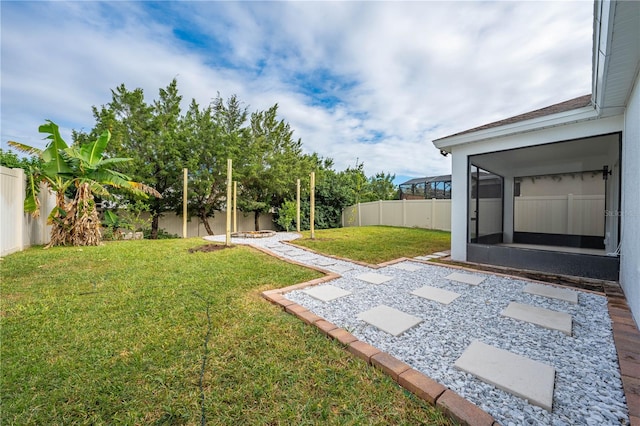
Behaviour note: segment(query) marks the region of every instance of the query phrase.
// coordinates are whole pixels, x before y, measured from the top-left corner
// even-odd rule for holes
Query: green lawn
[[[403,257],[415,257],[450,249],[450,232],[413,228],[407,228],[383,226],[367,226],[365,227],[354,227],[320,230],[315,231],[315,240],[311,240],[309,231],[303,232],[303,238],[293,241],[295,244],[309,248],[319,252],[373,264],[392,260]]]
[[[438,411],[399,388],[392,380],[346,352],[338,343],[323,336],[320,332],[262,299],[259,292],[316,278],[318,273],[277,260],[244,246],[208,253],[188,253],[188,249],[205,244],[201,239],[115,242],[98,247],[78,248],[34,248],[5,257],[0,263],[1,280],[0,303],[0,388],[2,425],[128,424],[201,424],[203,410],[207,424],[297,424],[449,424]]]

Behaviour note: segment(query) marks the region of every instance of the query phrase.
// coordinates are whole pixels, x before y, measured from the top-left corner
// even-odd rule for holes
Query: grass
[[[5,257],[0,263],[2,281],[0,293],[0,379],[2,424],[38,425],[43,424],[201,424],[203,414],[207,424],[347,424],[449,424],[440,412],[402,390],[388,377],[346,352],[341,345],[261,298],[259,292],[315,278],[319,273],[271,258],[244,246],[208,253],[188,253],[188,249],[205,244],[200,239],[113,242],[100,247],[31,249]]]
[[[436,252],[450,249],[450,232],[414,228],[406,228],[383,226],[367,226],[365,227],[354,227],[320,230],[315,231],[315,240],[310,239],[310,231],[302,232],[304,238],[292,241],[298,245],[303,246],[319,252],[359,261],[374,264],[392,260],[403,257],[409,257],[422,256]]]

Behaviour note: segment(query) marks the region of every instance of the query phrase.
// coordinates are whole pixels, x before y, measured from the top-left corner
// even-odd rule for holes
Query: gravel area
[[[299,237],[294,233],[279,233],[273,237],[248,241],[233,238],[232,243],[260,245],[282,256],[341,273],[342,277],[327,283],[353,293],[347,296],[327,302],[319,301],[300,290],[289,292],[285,296],[338,326],[346,329],[359,339],[389,353],[451,389],[488,412],[503,425],[537,424],[548,425],[628,425],[629,421],[607,306],[607,297],[579,290],[578,305],[522,292],[528,281],[476,272],[470,274],[487,278],[479,285],[475,286],[448,281],[443,277],[460,270],[415,262],[402,262],[422,268],[414,272],[406,271],[392,265],[376,270],[318,255],[278,243]],[[475,338],[485,343],[553,366],[556,371],[552,413],[484,382],[456,368],[452,365]],[[573,319],[573,336],[499,315],[510,302],[523,303],[570,314]],[[422,323],[395,337],[357,319],[357,314],[383,304],[424,319]],[[409,294],[414,290],[426,285],[460,293],[460,297],[448,306]],[[366,271],[393,276],[392,280],[382,284],[369,284],[354,277]],[[215,241],[224,241],[224,236],[206,237]]]

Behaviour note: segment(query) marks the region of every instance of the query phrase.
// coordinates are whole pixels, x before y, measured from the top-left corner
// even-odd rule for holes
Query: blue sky
[[[220,93],[225,99],[235,94],[253,111],[279,104],[280,117],[289,122],[306,151],[333,158],[337,170],[363,161],[367,175],[385,171],[403,178],[450,173],[450,159],[442,157],[430,141],[462,130],[590,93],[593,3],[589,1],[309,2],[63,2],[1,2],[1,145],[6,148],[8,139],[43,146],[37,127],[48,118],[58,123],[68,140],[72,129],[91,129],[95,123],[90,108],[110,101],[110,90],[123,83],[130,89],[142,87],[149,102],[175,77],[186,107],[193,97],[203,106]]]

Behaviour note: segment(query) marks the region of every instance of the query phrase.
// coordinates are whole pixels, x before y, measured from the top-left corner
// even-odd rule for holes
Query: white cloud
[[[281,115],[292,127],[307,151],[334,158],[338,170],[363,160],[368,174],[381,171],[410,176],[448,173],[450,163],[430,144],[433,139],[590,92],[592,3],[588,2],[286,2],[93,3],[89,2],[2,3],[2,145],[10,138],[37,144],[37,127],[46,117],[58,122],[66,129],[88,129],[94,124],[90,107],[110,101],[110,91],[123,82],[130,89],[142,86],[149,101],[176,76],[186,105],[193,97],[203,106],[219,93],[225,98],[235,93],[251,110],[264,109],[278,102]]]

